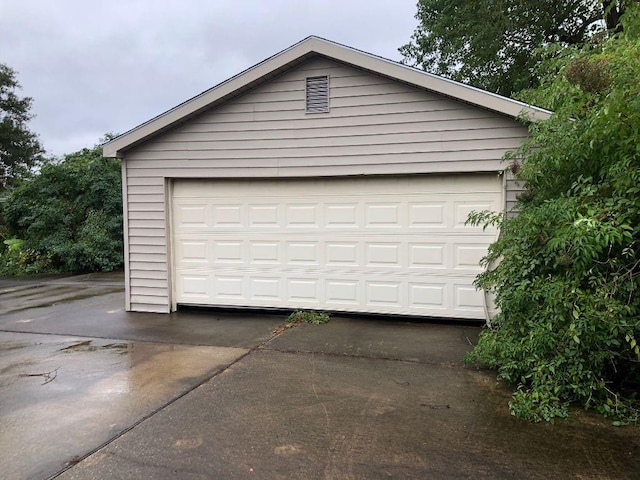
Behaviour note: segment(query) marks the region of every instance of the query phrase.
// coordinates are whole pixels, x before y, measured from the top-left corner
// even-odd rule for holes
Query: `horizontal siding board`
[[[322,159],[335,158],[340,159],[338,163],[348,163],[350,158],[355,158],[400,155],[410,153],[422,153],[427,154],[440,152],[455,153],[497,151],[514,150],[521,142],[519,138],[506,138],[504,139],[474,139],[468,140],[423,142],[371,145],[326,145],[322,147],[266,149],[247,149],[234,151],[234,157],[230,156],[230,152],[226,150],[188,150],[182,151],[176,150],[171,152],[171,158],[167,160],[167,152],[146,152],[144,160],[148,161],[138,167],[146,168],[165,168],[175,160],[189,160],[184,166],[205,162],[214,169],[218,167],[241,166],[245,168],[252,167],[282,166],[291,163],[305,162],[309,159]]]
[[[346,67],[341,67],[336,62],[331,65],[327,64],[327,67],[332,69],[330,81],[331,81],[331,88],[349,87],[356,86],[387,85],[397,85],[398,83],[382,76],[372,75],[363,71]],[[296,73],[295,70],[283,74],[274,80],[261,85],[253,89],[251,93],[255,92],[260,94],[293,90],[304,91],[304,86],[301,82],[308,76],[314,76],[313,72],[306,69],[308,65],[298,67],[304,74]],[[323,68],[319,64],[318,68]]]
[[[512,173],[507,169],[506,190],[506,208],[507,212],[511,212],[512,215],[518,212],[515,209],[518,196],[524,191],[523,185],[514,178]]]
[[[437,96],[413,89],[409,86],[397,83],[384,82],[375,84],[355,85],[351,84],[342,86],[331,84],[331,96],[332,100],[350,99],[350,104],[368,97],[375,97],[383,95],[403,95],[407,98],[415,99],[419,101],[424,100],[426,96],[436,101]],[[241,97],[233,103],[236,105],[243,105],[252,106],[266,104],[278,105],[278,103],[289,102],[297,102],[304,96],[305,91],[300,82],[291,82],[291,84],[297,86],[275,91],[266,91],[256,90]],[[376,100],[376,103],[391,101],[391,97]]]
[[[129,227],[129,236],[142,236],[146,238],[153,237],[164,238],[166,232],[165,228],[133,228]]]
[[[165,299],[161,304],[166,304],[167,288],[157,288],[153,287],[132,285],[131,288],[131,295],[135,297],[143,296],[150,297],[157,297]]]
[[[166,214],[164,210],[154,210],[150,211],[148,210],[144,211],[136,210],[130,211],[129,210],[129,215],[130,225],[134,225],[131,223],[135,220],[160,220],[164,223],[166,219]]]
[[[131,287],[152,287],[158,289],[158,291],[163,290],[166,294],[168,290],[168,283],[166,279],[162,279],[144,278],[137,277],[131,279]]]
[[[143,150],[152,151],[158,150],[158,145],[169,145],[173,143],[196,142],[217,142],[226,147],[232,146],[236,142],[242,142],[262,140],[283,141],[295,139],[313,139],[328,138],[332,139],[350,137],[354,138],[365,137],[372,138],[402,134],[412,134],[446,132],[463,132],[468,131],[477,136],[485,134],[491,135],[490,130],[497,130],[503,132],[509,132],[509,136],[527,136],[526,130],[522,127],[499,117],[493,118],[473,118],[453,121],[423,122],[425,121],[370,124],[337,126],[329,124],[321,128],[295,128],[294,124],[287,128],[252,130],[241,128],[236,130],[191,132],[187,131],[177,131],[166,135]],[[140,177],[140,182],[147,182],[149,177]]]
[[[162,268],[166,268],[167,257],[165,253],[146,253],[130,252],[129,258],[131,262],[135,262],[154,263],[161,264]]]
[[[149,204],[153,203],[157,205],[164,205],[164,192],[161,194],[127,194],[127,201],[131,204],[135,203],[144,204]],[[146,170],[149,168],[149,165],[138,165]],[[131,170],[136,167],[130,166]]]
[[[430,132],[412,132],[374,135],[368,134],[361,134],[348,137],[338,135],[338,131],[333,131],[334,136],[316,136],[304,138],[288,138],[284,137],[268,139],[252,140],[244,140],[242,150],[260,150],[285,151],[289,149],[307,149],[330,148],[358,146],[359,147],[372,147],[376,145],[391,148],[403,144],[419,144],[424,145],[428,148],[429,144],[436,142],[447,142],[466,141],[483,142],[494,140],[498,143],[502,140],[521,142],[525,137],[514,137],[512,128],[495,128],[491,129],[466,129]],[[187,142],[157,142],[153,148],[149,148],[146,152],[161,151],[216,151],[228,152],[229,146],[233,146],[236,141],[228,140],[224,141],[214,140],[202,140]]]
[[[129,228],[146,228],[165,229],[166,221],[164,217],[160,218],[153,219],[148,217],[143,219],[131,218],[130,216],[129,221]]]
[[[133,236],[130,235],[130,245],[137,245],[144,246],[142,245],[162,246],[166,246],[166,241],[164,237]]]
[[[142,270],[131,267],[130,274],[132,281],[135,279],[148,279],[161,280],[165,282],[167,281],[167,273],[166,269],[164,270]]]
[[[142,295],[131,295],[131,303],[143,303],[149,305],[167,305],[168,303],[166,295],[162,296]]]
[[[451,173],[453,167],[441,162],[440,163],[428,164],[416,162],[417,163],[396,163],[392,164],[382,163],[374,165],[367,165],[363,166],[351,164],[343,166],[339,168],[335,167],[328,168],[323,166],[302,166],[285,169],[280,169],[280,177],[301,177],[324,176],[349,175],[394,175],[417,174],[446,173]],[[456,161],[455,166],[456,173],[486,172],[496,172],[500,167],[500,161],[496,160],[479,166],[477,159],[462,161]]]
[[[432,111],[427,115],[423,112],[414,112],[380,113],[369,115],[356,115],[340,117],[333,117],[329,115],[317,116],[307,116],[303,118],[285,118],[280,120],[262,121],[244,117],[236,121],[216,122],[203,119],[191,122],[175,130],[176,133],[200,133],[234,131],[257,131],[276,132],[287,129],[306,130],[329,128],[360,127],[368,127],[374,125],[387,125],[415,123],[422,124],[427,131],[438,127],[439,123],[473,119],[495,121],[505,117],[493,116],[484,111],[474,110],[470,112],[464,109]],[[126,158],[133,158],[136,152],[142,150],[153,142],[150,142],[128,153]],[[450,128],[447,124],[442,127]],[[161,140],[162,136],[155,141]]]
[[[309,167],[316,166],[337,167],[355,165],[365,169],[361,172],[366,174],[366,165],[406,163],[418,165],[424,164],[435,168],[435,164],[440,163],[451,171],[458,171],[452,162],[470,161],[475,160],[478,171],[486,171],[486,166],[480,162],[488,160],[494,162],[498,170],[503,166],[500,159],[509,149],[496,149],[494,150],[472,150],[452,152],[439,151],[433,152],[412,152],[391,154],[340,156],[297,157],[277,160],[260,159],[217,161],[215,167],[211,167],[210,161],[205,158],[199,159],[192,159],[182,168],[171,170],[171,162],[164,160],[148,160],[147,163],[155,168],[170,170],[173,177],[179,178],[189,170],[196,169],[209,172],[209,176],[216,177],[229,172],[238,176],[262,176],[267,175],[280,176],[287,167]],[[339,175],[339,171],[327,171],[325,175]]]
[[[155,195],[164,193],[164,186],[162,182],[158,183],[160,184],[154,185],[128,185],[128,193],[130,196],[137,195]]]
[[[400,105],[411,111],[428,111],[453,109],[457,106],[454,102],[435,97],[427,98],[420,92],[389,92],[384,94],[380,93],[375,95],[363,90],[359,95],[341,96],[331,95],[331,108],[334,113],[336,109],[359,108],[375,106],[377,108],[383,105]],[[297,92],[289,92],[290,99],[254,101],[249,103],[233,102],[217,109],[211,117],[217,117],[221,115],[249,114],[253,117],[258,113],[264,113],[291,112],[291,116],[299,116],[304,114],[305,102]]]
[[[469,109],[459,104],[445,100],[425,100],[418,102],[406,102],[375,104],[362,106],[358,105],[337,107],[333,107],[333,99],[331,99],[331,111],[327,118],[336,118],[379,115],[414,113],[420,113],[426,116],[436,112],[460,111],[465,112]],[[214,115],[201,119],[202,122],[214,124],[233,122],[247,122],[262,121],[267,122],[287,120],[306,119],[313,116],[304,112],[304,103],[302,100],[284,109],[274,110],[260,109],[246,112],[239,108],[217,111]]]
[[[164,186],[163,178],[153,175],[149,176],[143,177],[129,178],[128,183],[129,186]]]
[[[458,171],[453,162],[471,161],[476,160],[477,171],[486,171],[486,166],[479,162],[486,160],[494,161],[499,170],[502,165],[500,159],[509,149],[496,149],[494,150],[472,150],[452,152],[437,151],[433,152],[411,152],[391,154],[340,156],[297,157],[277,160],[261,159],[239,160],[229,160],[225,162],[216,162],[219,166],[212,168],[206,158],[189,160],[188,165],[172,171],[173,177],[179,178],[189,170],[194,169],[208,171],[210,176],[215,177],[223,175],[227,172],[237,176],[260,176],[271,175],[275,177],[282,176],[284,169],[291,167],[310,167],[314,166],[337,167],[353,165],[363,168],[362,173],[366,173],[367,165],[410,163],[416,165],[426,164],[435,168],[435,164],[441,164],[451,171]],[[170,162],[163,160],[150,160],[145,162],[159,169],[170,169]],[[327,171],[324,175],[339,175],[339,171]]]
[[[131,302],[131,310],[133,311],[145,313],[169,313],[169,305],[167,304],[163,305],[159,305],[143,303],[137,303]]]
[[[137,254],[161,254],[166,255],[167,249],[165,245],[150,245],[134,244],[130,246],[129,251],[130,255]]]
[[[136,212],[164,212],[165,208],[164,201],[154,202],[147,202],[148,198],[143,198],[141,202],[137,196],[129,197],[128,195],[128,207],[129,213]],[[129,172],[129,179],[135,177],[136,170],[134,170]]]
[[[143,272],[141,271],[152,272],[160,272],[166,275],[167,267],[166,263],[144,262],[130,262],[130,267],[132,271],[136,271]],[[150,277],[153,278],[158,278],[156,277]]]
[[[376,164],[351,164],[329,166],[307,165],[283,168],[255,168],[245,169],[243,174],[239,175],[237,168],[222,168],[213,170],[207,167],[197,168],[182,168],[175,171],[173,178],[239,178],[275,178],[298,177],[332,177],[344,175],[390,175],[409,174],[450,173],[454,170],[461,173],[478,172],[497,172],[503,167],[502,162],[492,154],[482,157],[472,155],[470,159],[464,160],[459,159],[451,160],[455,165],[449,162],[427,163],[421,161],[421,154],[411,156],[407,155],[394,158],[392,163],[383,161]],[[145,243],[158,239],[153,238]]]

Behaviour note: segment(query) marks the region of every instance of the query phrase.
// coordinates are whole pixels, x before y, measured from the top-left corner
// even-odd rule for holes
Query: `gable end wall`
[[[129,267],[127,271],[128,307],[132,311],[168,312],[171,307],[169,300],[169,279],[167,179],[188,178],[239,178],[300,177],[374,174],[381,175],[482,172],[498,172],[504,168],[500,160],[506,151],[516,148],[527,136],[526,128],[512,119],[322,58],[317,57],[214,110],[205,113],[127,152],[124,161],[127,223],[125,229]],[[305,113],[305,77],[318,75],[330,75],[330,113]]]

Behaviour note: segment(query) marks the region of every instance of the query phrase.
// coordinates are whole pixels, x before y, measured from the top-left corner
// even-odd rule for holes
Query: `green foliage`
[[[327,313],[323,312],[308,310],[296,310],[289,315],[286,320],[289,323],[297,323],[322,324],[329,323],[330,317]]]
[[[544,76],[541,88],[527,95],[551,99],[557,112],[550,120],[531,125],[532,139],[509,158],[524,160],[516,175],[527,187],[518,204],[519,215],[513,218],[488,212],[474,213],[468,220],[475,224],[494,224],[501,228],[502,236],[491,246],[483,263],[498,266],[478,276],[476,286],[495,292],[499,312],[466,361],[498,369],[499,377],[518,386],[510,405],[514,415],[536,421],[566,416],[572,402],[616,418],[618,422],[638,422],[639,407],[636,395],[640,381],[640,227],[640,43],[636,10],[626,19],[625,33],[582,50],[570,49],[554,56],[550,73]]]
[[[20,98],[15,91],[21,87],[16,79],[16,72],[4,64],[0,64],[0,191],[15,184],[16,180],[28,174],[42,159],[43,150],[36,135],[28,130],[27,123],[33,117],[30,113],[32,101],[30,97]]]
[[[38,271],[66,271],[75,272],[98,271],[110,271],[121,267],[123,263],[121,179],[119,160],[102,158],[100,146],[67,155],[62,162],[46,164],[34,178],[24,182],[13,190],[3,207],[5,220],[8,228],[7,235],[25,240],[19,249],[24,259],[16,264],[3,261],[1,266],[7,274]]]
[[[509,96],[523,89],[535,87],[538,83],[536,67],[539,60],[537,49],[555,42],[565,46],[580,44],[601,28],[603,21],[609,29],[616,29],[620,16],[629,0],[606,1],[606,15],[600,0],[537,0],[524,2],[517,0],[496,1],[492,0],[419,0],[416,18],[420,22],[409,43],[399,49],[406,62],[432,73],[445,76],[487,90]]]

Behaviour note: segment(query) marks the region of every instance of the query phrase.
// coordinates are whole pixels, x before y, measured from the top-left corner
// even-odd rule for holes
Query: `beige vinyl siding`
[[[518,211],[514,209],[518,197],[524,190],[520,182],[515,179],[508,168],[506,171],[506,194],[505,198],[506,202],[506,211],[509,216],[516,215]]]
[[[130,177],[129,172],[129,164],[125,159],[125,170],[127,174],[127,223],[129,275],[129,297],[131,310],[147,312],[169,312],[168,299],[168,265],[166,236],[167,232],[166,223],[167,216],[164,202],[165,182],[163,177],[154,174],[143,177]]]
[[[166,178],[298,177],[376,174],[381,175],[461,172],[496,172],[504,168],[500,160],[506,151],[516,148],[527,136],[526,128],[513,119],[320,57],[316,57],[225,104],[204,113],[128,151],[124,157],[127,182],[130,295],[132,310],[169,312],[169,255],[167,243]],[[327,74],[330,78],[330,113],[305,113],[305,77]]]

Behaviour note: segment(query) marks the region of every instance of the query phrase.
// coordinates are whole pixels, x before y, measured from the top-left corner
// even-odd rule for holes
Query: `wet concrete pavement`
[[[0,282],[0,304],[9,311],[0,317],[0,470],[3,478],[123,479],[288,478],[312,479],[431,478],[574,478],[579,479],[638,478],[640,433],[635,427],[616,428],[597,416],[577,410],[572,419],[551,424],[531,424],[513,419],[507,410],[508,390],[496,386],[493,374],[463,367],[460,360],[480,332],[473,326],[414,323],[367,318],[334,318],[327,325],[303,325],[281,330],[284,316],[194,310],[165,316],[125,313],[118,275],[99,278],[41,279],[40,287],[49,282],[77,283],[77,297],[33,302],[40,307],[21,308],[10,284]]]

